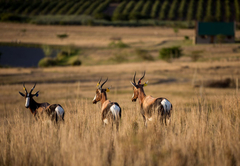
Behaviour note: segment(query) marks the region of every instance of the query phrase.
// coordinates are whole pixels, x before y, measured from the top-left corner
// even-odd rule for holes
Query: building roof
[[[234,22],[198,22],[197,33],[199,35],[217,35],[221,34],[223,35],[234,36],[235,34],[235,26]]]

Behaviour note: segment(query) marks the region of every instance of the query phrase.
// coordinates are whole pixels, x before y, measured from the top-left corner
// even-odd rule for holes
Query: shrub
[[[83,63],[78,59],[74,60],[71,64],[73,66],[79,66]]]
[[[61,39],[62,40],[68,37],[68,35],[66,34],[57,34],[57,37]]]
[[[48,67],[57,65],[57,60],[52,58],[44,58],[40,60],[38,64],[39,67]]]
[[[186,40],[189,40],[189,36],[184,36],[185,41]]]
[[[182,50],[180,46],[172,46],[174,47],[162,48],[159,52],[159,58],[165,60],[170,60],[172,58],[178,58],[182,56]]]
[[[129,47],[129,46],[121,41],[116,42],[114,41],[110,43],[109,46],[109,47],[118,48],[125,48]]]
[[[154,59],[152,55],[150,54],[149,54],[147,50],[137,49],[135,51],[138,58],[144,60],[153,61]]]

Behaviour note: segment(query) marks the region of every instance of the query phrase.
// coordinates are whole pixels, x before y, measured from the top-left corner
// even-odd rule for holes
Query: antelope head
[[[28,93],[24,83],[23,84],[23,89],[25,90],[25,94],[21,92],[19,92],[21,96],[25,97],[26,100],[25,105],[26,108],[29,108],[30,104],[30,103],[33,99],[34,96],[38,97],[38,95],[39,91],[38,91],[34,94],[32,94],[32,92],[34,89],[36,85],[36,82],[30,91],[29,93]]]
[[[104,88],[102,88],[104,84],[108,81],[108,77],[105,82],[103,82],[100,86],[101,80],[103,78],[101,78],[98,83],[97,86],[96,92],[95,96],[93,100],[93,104],[95,104],[99,101],[101,101],[103,96],[105,96],[106,100],[107,99],[106,94],[107,91],[108,93],[110,88],[102,89]]]
[[[136,72],[135,73],[132,81],[129,82],[133,85],[133,90],[134,92],[132,98],[132,102],[134,102],[138,99],[140,92],[143,92],[144,93],[143,87],[147,85],[147,82],[146,82],[143,84],[141,84],[141,82],[145,75],[145,70],[143,74],[143,75],[139,80],[137,84],[136,84],[135,80]]]

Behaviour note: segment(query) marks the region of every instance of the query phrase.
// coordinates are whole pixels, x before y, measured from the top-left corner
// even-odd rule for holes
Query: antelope
[[[110,122],[114,123],[115,121],[117,130],[118,130],[119,122],[119,121],[121,118],[121,108],[117,102],[111,102],[111,101],[107,99],[107,95],[106,92],[109,92],[109,88],[104,89],[102,88],[104,84],[108,81],[108,77],[105,82],[103,82],[100,86],[101,80],[101,78],[99,81],[97,85],[96,93],[94,98],[93,100],[93,104],[95,104],[100,101],[101,103],[101,118],[103,122],[104,126],[108,124]]]
[[[147,128],[147,121],[152,121],[152,117],[155,112],[157,112],[158,118],[158,120],[160,116],[160,120],[162,123],[163,125],[163,120],[164,120],[166,125],[170,123],[170,119],[171,115],[172,105],[168,99],[164,98],[155,98],[149,95],[146,95],[144,91],[143,87],[147,85],[148,81],[143,84],[141,84],[141,82],[145,75],[145,70],[143,74],[143,75],[139,80],[137,84],[136,84],[135,80],[136,72],[135,73],[132,81],[129,82],[133,85],[133,88],[134,92],[132,98],[132,102],[136,102],[136,101],[138,98],[141,108],[140,110],[143,117],[144,123]]]
[[[37,119],[39,119],[42,114],[45,113],[50,117],[53,122],[55,120],[57,123],[58,119],[65,121],[64,120],[64,114],[65,114],[64,110],[60,104],[50,104],[46,102],[42,103],[37,103],[33,98],[34,96],[38,97],[39,93],[39,91],[38,91],[34,94],[32,94],[32,92],[34,89],[36,85],[36,82],[30,91],[29,94],[26,88],[24,82],[23,85],[23,89],[25,90],[25,94],[21,92],[19,92],[20,95],[24,97],[25,97],[25,107],[30,109],[31,113],[33,114],[37,121]]]

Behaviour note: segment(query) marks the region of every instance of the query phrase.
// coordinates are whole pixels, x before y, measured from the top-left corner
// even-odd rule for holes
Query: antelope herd
[[[138,81],[138,83],[135,82],[136,72],[133,77],[132,81],[130,81],[133,87],[133,91],[132,102],[135,102],[138,98],[140,106],[140,112],[144,120],[144,124],[147,128],[147,121],[153,121],[153,117],[157,117],[157,118],[162,124],[169,125],[170,123],[171,113],[172,109],[172,105],[168,99],[164,98],[155,98],[151,96],[145,94],[143,87],[147,85],[146,81],[143,85],[141,82],[145,75],[145,70],[143,75]],[[65,112],[63,108],[60,104],[50,104],[46,102],[42,103],[37,103],[32,97],[38,97],[39,90],[34,95],[32,93],[36,85],[36,83],[32,88],[28,94],[28,91],[23,83],[23,89],[25,90],[25,94],[21,92],[18,93],[25,98],[25,107],[30,109],[31,113],[33,114],[36,119],[42,119],[43,115],[47,115],[53,121],[58,122],[59,120],[64,121],[64,116]],[[98,82],[95,96],[93,100],[93,105],[100,101],[101,105],[101,119],[104,125],[104,126],[110,123],[112,124],[116,124],[116,128],[118,131],[119,124],[121,117],[121,109],[120,105],[116,102],[112,102],[107,99],[107,94],[110,90],[110,88],[103,88],[104,84],[108,81],[108,78],[101,84],[102,77]]]

